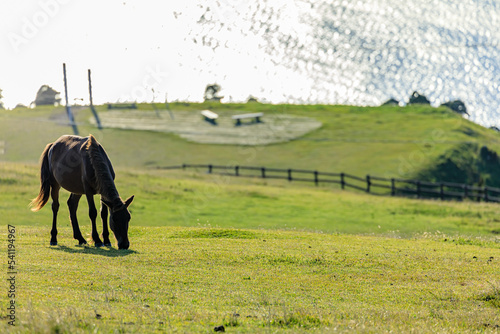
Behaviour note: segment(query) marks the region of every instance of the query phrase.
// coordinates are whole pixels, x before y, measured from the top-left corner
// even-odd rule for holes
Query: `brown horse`
[[[41,170],[40,180],[41,184],[39,195],[31,203],[32,211],[39,211],[48,201],[50,195],[52,199],[53,222],[52,226],[50,245],[57,245],[57,214],[59,207],[59,191],[61,187],[71,192],[70,196],[67,202],[70,214],[70,219],[73,229],[73,237],[78,240],[80,245],[87,243],[81,234],[76,215],[79,201],[82,195],[86,196],[89,207],[89,214],[92,225],[92,238],[96,247],[111,246],[107,222],[109,208],[110,213],[109,224],[117,240],[119,249],[129,249],[128,227],[131,216],[128,207],[134,199],[133,195],[124,202],[120,197],[114,183],[115,174],[110,161],[103,148],[92,135],[84,137],[66,135],[61,137],[56,141],[47,145],[40,158]],[[101,194],[101,215],[103,226],[103,243],[99,237],[96,226],[97,212],[94,201],[94,194]]]

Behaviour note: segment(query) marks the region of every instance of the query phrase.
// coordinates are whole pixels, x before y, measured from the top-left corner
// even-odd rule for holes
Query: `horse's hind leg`
[[[109,247],[111,247],[111,243],[109,239],[108,221],[108,208],[101,200],[101,217],[103,226],[103,230],[102,234],[104,246]]]
[[[93,195],[87,194],[87,198],[89,209],[89,216],[91,220],[92,226],[92,238],[96,247],[102,247],[103,245],[102,241],[100,240],[96,225],[97,211],[95,205],[94,198],[93,200]]]
[[[87,244],[86,240],[83,237],[80,230],[78,223],[77,216],[76,211],[77,213],[78,204],[81,197],[81,195],[74,194],[72,193],[69,198],[67,202],[70,214],[70,221],[72,225],[73,229],[73,238],[79,241],[79,245],[86,244]]]
[[[57,245],[57,215],[59,208],[60,204],[59,203],[59,193],[60,187],[57,185],[52,185],[51,193],[52,201],[53,199],[52,206],[53,216],[53,220],[51,232],[51,236],[50,245]]]

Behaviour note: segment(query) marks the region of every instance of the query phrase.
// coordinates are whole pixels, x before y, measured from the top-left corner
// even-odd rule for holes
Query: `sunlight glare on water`
[[[201,72],[208,72],[224,89],[226,100],[245,100],[250,94],[264,101],[276,102],[378,105],[391,97],[406,103],[414,90],[427,96],[434,106],[458,98],[465,103],[473,120],[485,125],[497,125],[498,112],[500,105],[500,71],[499,30],[500,6],[497,2],[484,0],[470,1],[423,0],[411,2],[390,0],[354,1],[262,1],[223,1],[208,4],[198,1],[195,12],[190,6],[183,15],[190,17],[191,26],[186,41],[192,40],[195,54],[201,55],[193,65]]]

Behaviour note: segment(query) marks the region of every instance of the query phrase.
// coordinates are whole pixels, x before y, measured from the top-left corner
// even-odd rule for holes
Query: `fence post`
[[[485,186],[484,189],[484,198],[485,202],[489,202],[488,188]]]
[[[341,189],[344,190],[345,188],[345,182],[344,177],[345,179],[345,174],[343,173],[340,174],[341,179],[340,181],[341,185]]]
[[[261,174],[262,178],[266,178],[265,167],[261,167]]]
[[[187,164],[182,164],[182,169],[185,170],[187,166],[185,165]]]
[[[208,164],[208,173],[211,174],[212,172],[212,168],[214,167],[210,164],[209,166]]]
[[[288,181],[291,182],[292,180],[292,169],[288,169]]]
[[[239,176],[239,166],[235,166],[235,176]]]
[[[391,178],[391,196],[395,196],[396,193],[395,180],[394,178]]]
[[[421,196],[421,186],[420,181],[417,181],[417,198],[420,198]]]
[[[468,187],[467,185],[463,185],[464,191],[464,199],[467,199],[468,197]]]
[[[367,185],[366,192],[369,193],[370,191],[371,184],[371,180],[369,175],[367,175],[366,178]]]
[[[442,182],[440,185],[440,194],[441,200],[444,200],[444,185]]]
[[[319,181],[318,174],[319,174],[318,171],[314,171],[314,181],[316,186],[318,186]]]

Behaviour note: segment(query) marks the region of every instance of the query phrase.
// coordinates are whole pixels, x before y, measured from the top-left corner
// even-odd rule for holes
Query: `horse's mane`
[[[113,176],[112,168],[110,164],[109,160],[100,145],[95,138],[90,134],[88,140],[86,147],[87,151],[89,155],[90,161],[95,172],[95,179],[96,189],[97,193],[104,195],[108,200],[112,200],[119,196],[114,183]]]

